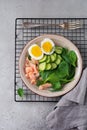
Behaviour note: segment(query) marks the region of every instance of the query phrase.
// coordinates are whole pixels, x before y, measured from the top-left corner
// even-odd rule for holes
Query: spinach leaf
[[[73,78],[69,79],[65,78],[61,79],[60,80],[61,84],[63,85],[73,80]]]
[[[63,48],[62,51],[62,55],[66,55],[68,53],[68,49],[67,48]]]
[[[46,81],[47,77],[54,71],[49,70],[50,71],[42,71],[41,70],[40,75],[44,81],[45,79]]]
[[[59,81],[54,83],[53,82],[52,91],[57,91],[63,88],[62,87],[62,86],[60,82]]]
[[[75,68],[76,66],[77,57],[75,52],[71,50],[72,51],[69,51],[65,48],[63,48],[62,58],[68,63],[73,65]]]
[[[70,59],[69,61],[68,53],[65,54],[64,52],[62,55],[62,57],[66,62],[70,64]]]
[[[63,78],[69,75],[69,66],[67,62],[66,61],[62,61],[59,65],[58,69],[57,70],[57,74],[59,78],[59,79]]]
[[[69,65],[69,77],[68,75],[67,79],[72,79],[74,77],[75,73],[75,67],[71,65]]]
[[[44,80],[37,80],[37,81],[36,85],[39,86],[43,84],[44,84]]]
[[[58,76],[56,72],[51,73],[46,79],[45,82],[49,82],[48,81],[52,83],[53,85],[53,83],[58,81],[58,79],[59,81]]]
[[[68,57],[70,61],[71,64],[75,67],[76,67],[77,56],[75,52],[73,51],[69,51],[68,53]]]
[[[21,97],[25,96],[24,95],[24,92],[22,88],[19,88],[17,91],[18,95]]]

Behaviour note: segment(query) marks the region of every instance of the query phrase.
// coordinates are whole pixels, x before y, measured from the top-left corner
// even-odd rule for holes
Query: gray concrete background
[[[55,104],[56,103],[31,103],[18,103],[14,101],[14,37],[15,25],[14,27],[15,18],[20,17],[58,17],[87,17],[87,0],[24,0],[0,0],[0,130],[47,130],[46,126],[45,125],[45,119],[47,115],[52,109]]]

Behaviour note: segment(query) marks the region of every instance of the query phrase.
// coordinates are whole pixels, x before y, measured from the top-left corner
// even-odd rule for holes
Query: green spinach
[[[52,88],[53,90],[51,91],[57,91],[61,89],[62,87],[61,83],[59,81],[54,83],[53,84]]]
[[[18,95],[21,97],[25,96],[24,95],[24,92],[22,88],[19,88],[17,91]]]
[[[66,61],[62,61],[59,65],[58,69],[57,70],[57,74],[59,78],[59,79],[63,78],[67,76],[69,76],[69,66],[67,62]]]
[[[68,53],[68,57],[70,61],[71,64],[75,67],[76,67],[76,63],[77,59],[76,53],[73,51],[69,51]]]

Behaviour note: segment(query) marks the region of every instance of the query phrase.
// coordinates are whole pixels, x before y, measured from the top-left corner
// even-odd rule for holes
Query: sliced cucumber
[[[58,54],[54,53],[53,54],[55,58],[56,59],[57,59],[57,55]]]
[[[46,62],[43,62],[39,64],[39,69],[40,71],[44,71],[46,68]]]
[[[61,54],[63,49],[64,48],[56,46],[55,48],[55,52],[58,54]]]
[[[54,62],[58,65],[59,65],[62,59],[60,55],[57,55],[57,60]]]
[[[50,63],[51,61],[51,60],[50,56],[47,56],[47,58],[46,63]]]
[[[62,57],[59,55],[57,55],[57,58],[61,60],[62,60]]]
[[[46,61],[47,57],[45,54],[42,59],[39,60],[40,63]]]
[[[51,57],[51,62],[54,62],[56,60],[56,56],[53,54],[49,57]]]
[[[62,60],[58,59],[54,62],[58,65],[59,65],[61,61]]]
[[[56,68],[57,68],[57,64],[56,63],[52,63],[51,65],[52,67],[51,68],[52,70]]]
[[[49,63],[47,64],[46,65],[46,70],[50,70],[51,68],[51,64]]]

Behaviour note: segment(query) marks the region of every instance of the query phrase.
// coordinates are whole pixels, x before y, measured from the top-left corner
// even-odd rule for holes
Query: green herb
[[[53,71],[51,70],[47,71],[41,71],[40,74],[43,80],[46,80],[51,73],[52,75]]]
[[[21,97],[25,96],[24,95],[24,92],[22,88],[19,88],[17,91],[18,95]]]
[[[69,59],[71,64],[75,67],[76,67],[76,63],[77,59],[76,53],[74,51],[70,51],[68,54]]]
[[[68,50],[65,48],[63,48],[62,58],[68,63],[70,63],[70,61],[68,55]]]
[[[74,77],[75,73],[75,67],[71,65],[69,65],[69,77],[68,75],[67,79],[72,79]]]
[[[66,55],[68,53],[68,49],[67,48],[63,48],[62,51],[62,55]]]
[[[69,75],[69,66],[67,62],[66,61],[62,61],[59,65],[58,69],[57,70],[58,77],[60,78],[60,79],[65,77]]]
[[[53,87],[52,85],[53,91],[57,91],[61,89],[62,87],[61,83],[60,82],[57,82],[53,83]]]
[[[36,85],[39,86],[45,83],[44,82],[43,80],[37,80],[37,81]]]
[[[63,85],[73,80],[73,78],[69,79],[65,78],[64,79],[60,79],[61,84]]]
[[[59,80],[57,75],[56,77],[56,74],[58,74],[54,72],[50,74],[45,80],[45,82],[51,82],[53,85],[53,83],[58,81]]]

